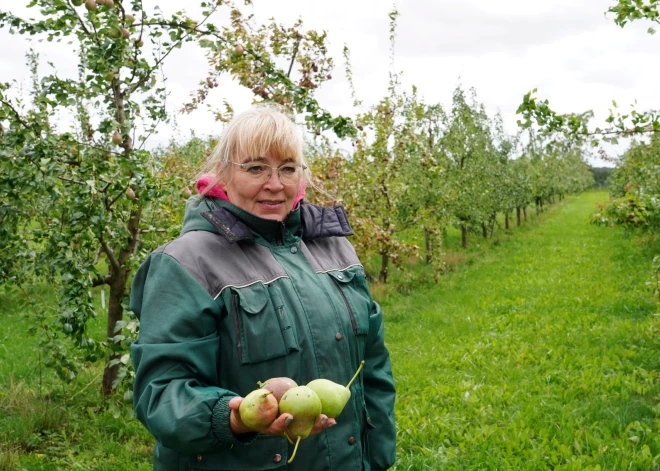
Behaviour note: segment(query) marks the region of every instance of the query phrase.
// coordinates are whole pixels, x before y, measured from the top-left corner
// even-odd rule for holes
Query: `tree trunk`
[[[509,230],[508,229],[510,228],[509,219],[509,213],[507,210],[505,213],[505,229]]]
[[[496,213],[497,212],[493,213],[491,217],[490,236],[492,238],[494,233],[494,229],[496,222]]]
[[[117,322],[121,321],[123,317],[123,310],[122,301],[125,295],[128,270],[122,266],[118,272],[111,275],[109,300],[108,317],[106,336],[110,340],[117,334],[115,330]],[[119,369],[119,365],[106,366],[104,371],[102,383],[102,392],[104,397],[109,397],[114,389],[113,384],[117,378]],[[120,354],[115,354],[110,357],[109,361],[120,358]]]
[[[488,237],[488,231],[487,227],[485,223],[482,223],[482,233],[484,238],[487,239]]]
[[[462,248],[466,250],[468,243],[468,230],[467,223],[464,222],[461,227],[462,233]]]
[[[385,253],[381,254],[381,270],[379,276],[379,281],[383,283],[387,283],[388,270],[389,260],[389,254]]]
[[[426,264],[431,264],[432,256],[432,245],[431,234],[429,229],[425,228],[424,230],[425,244]]]
[[[516,213],[517,225],[518,227],[521,226],[521,209],[520,207],[516,207]]]
[[[527,211],[527,207],[525,207],[527,206],[523,207],[524,220],[526,221],[528,220]]]
[[[108,284],[110,288],[108,314],[108,321],[106,335],[109,340],[120,333],[115,332],[117,322],[121,321],[123,317],[123,309],[122,302],[127,290],[129,263],[130,258],[135,254],[139,241],[139,223],[141,218],[142,206],[135,206],[132,211],[127,226],[129,236],[127,246],[121,249],[117,257],[111,247],[102,239],[100,240],[109,262],[109,279]],[[119,365],[105,367],[102,383],[102,390],[104,397],[110,396],[115,389],[114,384],[118,377]],[[119,358],[120,354],[113,354],[110,358],[108,363]]]
[[[536,210],[536,214],[539,215],[540,211],[540,205],[541,207],[540,198],[537,197],[535,201]]]

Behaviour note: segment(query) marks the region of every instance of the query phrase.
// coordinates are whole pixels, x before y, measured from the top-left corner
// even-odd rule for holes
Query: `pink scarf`
[[[305,179],[302,179],[295,197],[292,209],[295,209],[300,201],[304,199],[306,192],[307,183]],[[202,176],[196,183],[197,190],[201,194],[214,179],[214,175],[207,174]],[[229,199],[226,193],[218,184],[213,187],[205,194],[208,196],[214,197],[229,201]]]

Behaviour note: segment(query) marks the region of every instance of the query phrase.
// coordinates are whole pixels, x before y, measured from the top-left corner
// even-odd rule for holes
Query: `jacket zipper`
[[[353,330],[356,335],[358,334],[357,325],[354,313],[341,287],[338,281],[333,277],[331,277],[334,282],[336,285],[344,301],[349,313]]]
[[[278,228],[274,235],[273,240],[273,244],[277,246],[281,246],[284,245],[284,240],[286,228],[283,222],[279,222]]]
[[[239,321],[238,314],[238,305],[237,300],[238,296],[236,293],[232,293],[232,306],[234,317],[235,332],[236,336],[237,348],[240,363],[244,362],[243,361],[242,347],[241,340]]]

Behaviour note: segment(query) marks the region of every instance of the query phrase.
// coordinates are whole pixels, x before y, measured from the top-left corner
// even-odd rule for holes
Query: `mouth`
[[[257,202],[265,208],[273,209],[277,209],[281,207],[284,203],[284,201],[282,200],[262,200]]]

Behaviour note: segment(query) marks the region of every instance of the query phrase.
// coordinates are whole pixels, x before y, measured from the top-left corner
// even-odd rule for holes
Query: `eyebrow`
[[[262,162],[266,162],[266,161],[265,157],[261,156],[259,157],[248,157],[242,162],[240,163],[246,163],[258,161]]]
[[[262,156],[258,156],[260,157],[249,157],[241,163],[260,162],[262,162],[267,163],[267,159]],[[288,163],[295,162],[295,159],[291,158],[287,158],[283,160],[282,160],[280,164],[280,166]]]

